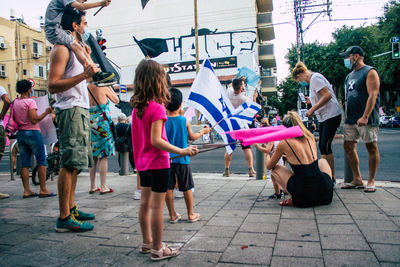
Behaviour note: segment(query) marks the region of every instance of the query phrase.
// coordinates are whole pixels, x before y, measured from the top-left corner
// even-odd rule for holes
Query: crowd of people
[[[149,253],[151,260],[157,261],[179,255],[180,251],[162,242],[163,230],[163,209],[166,202],[169,213],[169,223],[177,223],[183,217],[174,208],[173,189],[178,188],[183,194],[187,211],[187,222],[192,223],[198,221],[202,216],[194,212],[192,192],[194,185],[189,156],[195,156],[199,151],[197,146],[188,145],[188,139],[195,140],[210,132],[211,128],[205,128],[194,134],[188,121],[182,114],[182,93],[177,89],[171,87],[163,67],[154,60],[144,59],[137,66],[134,79],[134,93],[130,102],[133,110],[130,124],[126,115],[119,116],[115,135],[109,107],[109,102],[118,103],[118,97],[111,88],[104,86],[112,75],[101,71],[88,57],[90,50],[83,44],[81,38],[87,26],[84,9],[109,5],[112,0],[107,0],[90,4],[83,0],[70,1],[52,0],[45,16],[50,17],[46,29],[46,37],[55,44],[51,52],[48,91],[55,96],[55,103],[39,115],[35,101],[31,98],[33,90],[32,84],[26,80],[19,81],[16,86],[20,96],[12,102],[3,88],[0,88],[0,98],[4,102],[0,117],[0,159],[4,152],[5,133],[2,121],[10,105],[13,112],[13,118],[19,127],[17,135],[22,164],[21,177],[24,189],[23,198],[59,196],[59,214],[55,228],[57,232],[80,231],[91,231],[95,226],[87,221],[94,219],[96,215],[79,210],[75,196],[78,171],[90,168],[90,193],[108,194],[114,191],[106,185],[107,158],[115,154],[115,142],[119,153],[128,152],[131,166],[137,173],[137,188],[134,199],[140,199],[139,219],[142,238],[141,253]],[[312,106],[306,113],[307,117],[316,116],[319,122],[319,148],[322,158],[318,159],[316,140],[295,111],[289,111],[280,122],[286,127],[299,126],[303,134],[299,137],[263,144],[255,144],[256,148],[265,153],[265,168],[269,170],[275,193],[270,198],[280,199],[284,193],[291,196],[279,204],[283,206],[310,207],[331,204],[335,182],[334,169],[334,156],[330,146],[341,121],[342,111],[329,82],[322,74],[311,71],[300,61],[292,71],[292,78],[302,86],[309,86],[310,94],[306,101]],[[368,193],[376,191],[374,182],[379,161],[379,153],[377,143],[378,130],[379,78],[377,71],[363,62],[364,51],[359,46],[351,46],[342,54],[345,66],[352,70],[346,78],[346,103],[344,137],[344,148],[354,177],[352,183],[345,183],[341,188],[348,189],[365,187],[360,173],[356,145],[360,138],[364,141],[369,153],[369,178],[365,188]],[[60,158],[60,169],[58,179],[58,193],[49,192],[46,186],[46,161],[43,140],[38,123],[53,112],[57,123]],[[234,108],[249,100],[242,95],[246,81],[239,77],[233,81],[227,94]],[[30,189],[28,180],[32,154],[36,157],[40,184],[39,195]],[[251,146],[242,146],[248,167],[248,176],[255,176]],[[232,154],[226,153],[224,158],[225,166],[223,176],[229,177]],[[100,188],[96,184],[96,172],[98,164],[100,173]],[[268,120],[261,120],[260,126],[268,126]],[[7,194],[0,194],[0,198],[7,198]],[[120,143],[113,139],[124,138]],[[61,13],[63,18],[54,19]]]

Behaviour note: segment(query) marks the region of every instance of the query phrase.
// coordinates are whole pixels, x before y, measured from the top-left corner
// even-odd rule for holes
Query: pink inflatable
[[[225,134],[229,134],[233,139],[241,141],[244,139],[259,136],[265,134],[274,132],[282,130],[287,128],[286,127],[281,125],[279,126],[274,126],[257,128],[236,130],[225,132]]]
[[[304,134],[299,126],[295,126],[293,127],[287,128],[282,130],[268,133],[261,135],[255,136],[248,138],[246,138],[241,141],[243,146],[247,146],[256,143],[265,143],[283,140],[301,136]]]

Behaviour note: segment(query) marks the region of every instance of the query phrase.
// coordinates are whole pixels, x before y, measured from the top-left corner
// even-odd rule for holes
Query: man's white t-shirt
[[[6,94],[7,94],[7,93],[4,87],[0,86],[0,104],[2,100],[2,96]],[[0,126],[4,126],[3,124],[3,120],[0,119]]]
[[[313,73],[310,80],[310,95],[309,97],[312,105],[314,106],[322,97],[322,95],[317,93],[324,88],[327,87],[331,95],[331,99],[324,105],[314,112],[319,122],[322,122],[326,120],[337,116],[341,114],[342,110],[333,91],[332,87],[328,80],[320,73]]]
[[[250,99],[245,96],[241,93],[242,94],[235,94],[233,88],[228,88],[227,91],[227,95],[232,104],[235,109],[237,108]]]

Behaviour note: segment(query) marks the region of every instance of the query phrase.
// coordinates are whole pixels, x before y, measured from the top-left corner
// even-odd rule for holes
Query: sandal
[[[281,202],[280,203],[281,206],[288,206],[292,207],[294,206],[292,202],[292,198],[288,198],[290,199],[287,199]]]
[[[142,243],[141,250],[140,248],[140,253],[145,254],[146,254],[150,253],[153,244],[151,243],[147,243],[149,244]],[[166,243],[162,243],[162,247],[168,247],[168,244]]]
[[[176,213],[176,217],[175,220],[170,220],[168,221],[172,224],[175,224],[180,221],[180,220],[182,216],[178,213]]]
[[[152,261],[158,261],[174,257],[178,256],[180,253],[178,249],[167,247],[163,245],[160,250],[156,250],[152,249],[150,250],[151,254],[151,257],[150,257]],[[170,250],[170,254],[166,255],[164,255],[164,250],[167,248],[171,249]]]

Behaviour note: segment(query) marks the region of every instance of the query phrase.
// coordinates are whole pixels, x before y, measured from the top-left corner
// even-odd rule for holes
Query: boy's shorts
[[[68,32],[63,29],[62,28],[58,23],[57,25],[51,26],[46,26],[45,28],[45,32],[46,38],[51,44],[56,45],[56,44],[65,45],[66,47],[71,48],[72,44],[74,43],[74,39],[72,35]]]
[[[55,114],[59,132],[59,143],[61,159],[61,167],[69,169],[86,169],[93,166],[93,161],[90,134],[90,129],[89,110],[76,106],[72,108],[63,110],[56,109]]]
[[[358,142],[360,138],[365,142],[363,143],[368,143],[377,142],[378,140],[378,127],[374,127],[369,125],[363,126],[345,124],[344,129],[344,139],[345,141],[349,141]]]
[[[165,169],[161,169],[151,170],[139,171],[140,181],[141,188],[142,187],[151,187],[152,191],[154,192],[161,193],[165,193],[167,190],[168,181],[169,173],[169,168]]]
[[[172,190],[175,188],[176,182],[177,180],[179,191],[185,192],[193,188],[194,188],[194,183],[191,170],[190,168],[190,164],[184,164],[172,163],[171,165],[169,178],[168,183],[168,190]]]

